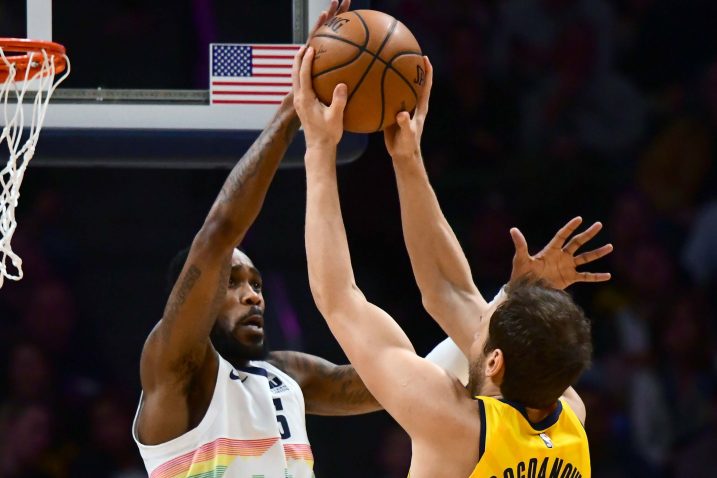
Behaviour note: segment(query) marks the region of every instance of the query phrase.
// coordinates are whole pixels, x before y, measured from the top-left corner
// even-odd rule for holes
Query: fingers
[[[322,11],[308,35],[306,42],[307,45],[317,31],[321,26],[325,24],[329,17],[328,11]]]
[[[565,242],[574,232],[577,228],[582,222],[582,218],[579,216],[570,220],[566,225],[561,228],[551,240],[546,247],[546,249],[562,249],[562,246]]]
[[[300,89],[301,85],[300,80],[300,70],[302,63],[302,61],[306,51],[306,46],[302,46],[296,54],[294,60],[292,68],[292,87],[295,97],[300,93]]]
[[[527,241],[522,233],[519,229],[514,227],[510,229],[510,233],[515,249],[515,256],[518,257],[529,256]]]
[[[603,226],[600,222],[596,222],[586,230],[572,237],[569,241],[562,249],[572,255],[583,245],[594,237],[601,230]]]
[[[311,94],[313,97],[313,87],[311,73],[314,55],[314,49],[309,46],[306,50],[300,65],[299,78],[301,92],[307,95]]]
[[[341,14],[344,13],[349,10],[351,2],[351,0],[343,0],[340,5],[338,9],[337,14]]]
[[[576,282],[603,282],[607,281],[611,279],[611,273],[596,273],[584,272],[582,273],[578,273]]]
[[[397,114],[396,119],[398,126],[402,129],[409,127],[410,127],[410,122],[411,118],[409,113],[405,111],[402,111]]]
[[[419,96],[416,111],[416,116],[422,118],[422,119],[426,117],[428,110],[431,88],[432,88],[433,74],[433,68],[427,56],[424,56],[425,82],[424,87],[423,87]]]
[[[331,104],[329,108],[330,114],[333,121],[343,122],[343,112],[347,102],[347,86],[342,83],[336,86],[334,90]]]
[[[329,7],[327,10],[328,15],[326,19],[331,18],[336,15],[336,13],[339,7],[339,0],[331,0]]]
[[[608,244],[599,248],[579,255],[575,257],[575,265],[578,266],[584,265],[597,260],[609,254],[614,250],[612,244]]]
[[[350,8],[350,0],[344,0],[342,3],[338,0],[331,0],[331,1],[327,9],[321,12],[310,32],[307,39],[307,43],[314,35],[319,28],[325,24],[328,20],[336,15],[344,13]]]

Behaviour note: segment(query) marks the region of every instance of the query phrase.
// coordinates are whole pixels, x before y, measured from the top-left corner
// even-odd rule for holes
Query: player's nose
[[[247,287],[242,289],[241,296],[241,300],[242,304],[247,305],[260,305],[262,302],[262,295],[250,287]]]

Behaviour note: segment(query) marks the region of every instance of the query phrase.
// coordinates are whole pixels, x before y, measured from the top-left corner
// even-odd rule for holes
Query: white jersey
[[[249,367],[236,369],[227,361],[219,356],[218,374],[214,392],[207,412],[197,427],[178,437],[162,444],[151,446],[141,444],[136,436],[136,416],[132,431],[150,478],[313,478],[313,457],[306,430],[304,398],[299,385],[289,376],[267,362],[258,361],[250,362]]]

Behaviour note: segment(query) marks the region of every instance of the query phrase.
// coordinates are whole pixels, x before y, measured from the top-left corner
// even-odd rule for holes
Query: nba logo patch
[[[548,448],[552,449],[553,448],[553,444],[550,438],[544,433],[540,433],[539,436],[543,441],[547,447]]]

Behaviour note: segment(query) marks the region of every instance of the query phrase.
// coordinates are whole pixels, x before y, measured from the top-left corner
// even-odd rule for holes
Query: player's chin
[[[252,360],[262,360],[266,358],[267,352],[263,338],[261,339],[254,339],[254,341],[248,342],[246,341],[240,342],[241,347],[241,353],[242,358]]]
[[[239,341],[244,347],[263,347],[264,337],[265,337],[263,328],[252,325],[247,325],[245,326],[238,326],[234,332],[235,339]]]

